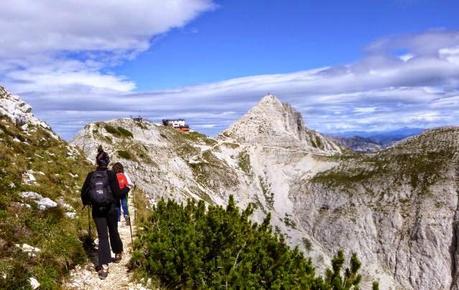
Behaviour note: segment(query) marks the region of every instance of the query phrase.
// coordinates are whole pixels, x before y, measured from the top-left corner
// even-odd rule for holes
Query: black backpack
[[[95,171],[92,175],[90,181],[89,195],[90,199],[92,205],[96,207],[105,207],[113,202],[113,197],[109,183],[108,176],[108,170],[102,171]]]

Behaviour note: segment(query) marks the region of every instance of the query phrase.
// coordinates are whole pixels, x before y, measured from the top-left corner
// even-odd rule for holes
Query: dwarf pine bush
[[[211,205],[206,207],[204,201],[196,202],[190,199],[185,206],[172,201],[161,200],[153,207],[149,217],[145,219],[138,237],[134,243],[134,251],[130,266],[135,269],[138,278],[152,278],[158,281],[160,287],[177,288],[216,289],[220,288],[243,289],[357,289],[360,279],[358,272],[360,263],[354,254],[352,258],[350,268],[346,269],[343,277],[344,256],[341,251],[333,260],[333,267],[327,271],[325,277],[318,277],[310,260],[305,258],[298,248],[291,249],[285,242],[283,237],[273,232],[270,225],[269,215],[262,224],[254,224],[249,218],[253,211],[252,204],[241,212],[236,206],[231,195],[227,208]]]

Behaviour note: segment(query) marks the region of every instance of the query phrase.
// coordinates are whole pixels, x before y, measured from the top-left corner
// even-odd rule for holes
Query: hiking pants
[[[118,215],[118,221],[120,221],[121,212],[121,208],[122,208],[123,213],[124,217],[129,216],[128,205],[128,199],[126,195],[125,197],[121,198],[121,207],[117,209]]]
[[[99,266],[101,265],[110,263],[112,260],[111,255],[110,244],[112,249],[115,254],[121,253],[123,250],[123,245],[119,235],[118,229],[117,216],[117,209],[115,205],[112,205],[108,211],[104,212],[93,212],[93,218],[96,225],[98,235],[99,243],[98,253],[99,261]]]

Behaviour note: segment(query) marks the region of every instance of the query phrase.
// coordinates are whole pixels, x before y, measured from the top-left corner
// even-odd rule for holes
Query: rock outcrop
[[[4,87],[0,86],[0,116],[4,116],[9,118],[13,123],[25,130],[30,126],[37,126],[41,127],[51,133],[52,133],[53,137],[57,138],[57,135],[54,134],[49,126],[44,122],[34,116],[32,112],[32,107],[21,99],[21,98],[8,92]]]

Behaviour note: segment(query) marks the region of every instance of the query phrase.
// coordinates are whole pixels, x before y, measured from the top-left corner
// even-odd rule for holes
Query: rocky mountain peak
[[[256,144],[282,146],[292,146],[338,152],[340,151],[339,146],[330,140],[316,132],[309,129],[305,126],[302,115],[289,104],[281,102],[276,96],[269,94],[264,97],[240,119],[234,123],[231,127],[223,132],[220,136],[232,138],[239,142]]]
[[[263,98],[239,120],[226,130],[224,135],[229,135],[239,141],[250,143],[256,139],[260,142],[259,138],[271,138],[280,139],[285,138],[291,141],[297,141],[301,140],[303,133],[305,129],[301,114],[297,112],[288,104],[284,104],[276,97],[272,95],[268,95]]]
[[[267,94],[261,99],[257,105],[258,106],[266,106],[271,105],[276,106],[274,105],[281,106],[282,106],[282,102],[275,96],[271,94]]]

